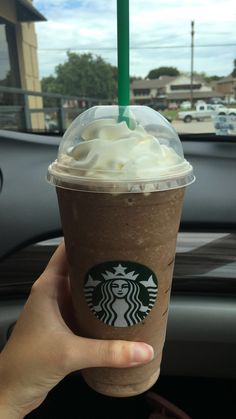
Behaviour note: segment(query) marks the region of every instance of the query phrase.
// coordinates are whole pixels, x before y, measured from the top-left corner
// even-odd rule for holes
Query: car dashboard
[[[156,385],[156,390],[190,410],[191,417],[211,419],[228,419],[235,417],[233,410],[233,396],[236,383],[236,198],[235,190],[236,178],[236,140],[225,137],[219,138],[211,135],[195,139],[185,135],[182,139],[185,156],[193,166],[197,181],[186,190],[185,199],[178,238],[166,340],[161,368],[161,376]],[[62,232],[55,191],[46,181],[47,166],[56,158],[60,137],[0,131],[0,163],[2,188],[0,198],[0,349],[4,346],[17,319],[33,283],[41,273],[62,237]],[[208,409],[205,415],[199,410],[199,396],[208,403]],[[219,401],[218,406],[214,405],[217,396]],[[63,385],[71,387],[68,380]],[[74,382],[78,378],[74,376],[70,378]],[[210,416],[214,407],[214,416]]]

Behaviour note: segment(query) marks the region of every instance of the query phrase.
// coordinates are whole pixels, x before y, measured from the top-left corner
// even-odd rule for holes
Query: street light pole
[[[191,74],[190,91],[190,96],[191,108],[193,108],[193,80],[194,62],[194,28],[194,21],[191,21]]]

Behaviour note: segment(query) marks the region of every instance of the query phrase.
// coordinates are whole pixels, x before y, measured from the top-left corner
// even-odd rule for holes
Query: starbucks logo
[[[156,298],[158,289],[156,276],[150,269],[145,266],[138,263],[134,263],[125,261],[114,261],[100,264],[93,267],[87,274],[85,279],[84,288],[85,297],[89,307],[95,316],[105,324],[117,327],[125,327],[134,325],[142,321],[148,314],[154,305]]]

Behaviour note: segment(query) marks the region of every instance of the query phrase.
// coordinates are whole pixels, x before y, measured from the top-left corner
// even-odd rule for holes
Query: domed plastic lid
[[[184,157],[181,143],[177,133],[170,123],[159,113],[146,106],[129,106],[125,107],[113,106],[97,106],[89,109],[78,116],[67,130],[64,135],[59,148],[57,160],[48,167],[48,181],[57,186],[70,189],[99,192],[149,192],[161,190],[167,190],[186,186],[193,182],[195,178],[192,172],[192,167]]]

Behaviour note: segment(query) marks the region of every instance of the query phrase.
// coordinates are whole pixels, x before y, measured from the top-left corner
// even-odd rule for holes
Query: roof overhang
[[[47,20],[31,3],[26,0],[16,0],[16,4],[17,20],[20,22],[28,22],[45,21]]]
[[[205,99],[217,96],[218,97],[224,97],[224,94],[222,93],[218,93],[218,91],[216,95],[216,91],[207,91],[209,92],[195,91],[193,89],[193,99]],[[185,91],[187,92],[169,93],[165,97],[169,100],[185,100],[190,98],[191,92],[189,91]]]

